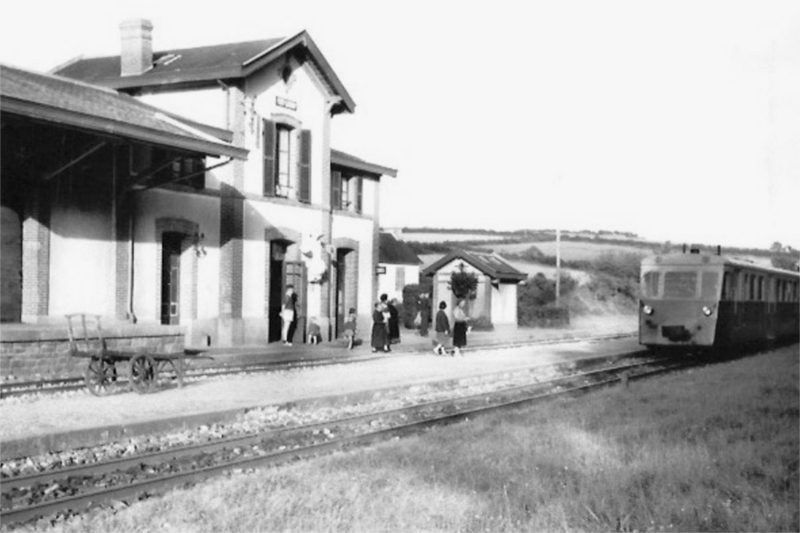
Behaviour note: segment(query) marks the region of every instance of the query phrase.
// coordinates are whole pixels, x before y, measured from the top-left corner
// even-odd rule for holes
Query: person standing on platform
[[[371,344],[372,352],[374,353],[381,349],[385,352],[389,352],[387,329],[384,317],[385,306],[381,303],[376,303],[373,314],[373,323],[371,335]]]
[[[466,300],[462,299],[458,303],[454,311],[453,343],[454,347],[454,351],[453,356],[458,355],[463,355],[460,349],[467,346],[467,322],[470,318],[466,315],[465,308]]]
[[[387,308],[389,312],[388,330],[389,344],[399,344],[400,342],[399,313],[397,307],[398,302],[396,299],[392,299],[387,303]]]
[[[419,334],[423,337],[428,337],[428,332],[431,312],[430,305],[430,300],[427,293],[422,293],[418,305],[420,321],[419,328]]]
[[[344,324],[344,336],[347,342],[348,347],[349,351],[353,349],[356,343],[357,323],[357,317],[355,308],[350,308],[348,316]]]
[[[282,327],[282,341],[284,345],[291,346],[294,332],[294,327],[296,323],[296,296],[292,285],[288,285],[281,311]]]
[[[436,341],[437,345],[434,349],[434,353],[438,355],[445,355],[447,354],[445,346],[450,332],[449,320],[445,311],[447,304],[442,300],[439,305],[439,309],[436,316],[435,323]]]

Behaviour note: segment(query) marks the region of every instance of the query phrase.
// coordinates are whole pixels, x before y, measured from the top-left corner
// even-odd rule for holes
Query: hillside
[[[624,233],[581,231],[583,232],[563,232],[560,249],[562,271],[561,304],[568,307],[573,317],[584,315],[631,315],[637,313],[639,292],[638,283],[641,259],[649,255],[668,253],[681,253],[683,246],[644,240],[635,235]],[[530,230],[522,232],[499,232],[488,230],[440,230],[424,228],[418,230],[403,228],[398,234],[423,260],[423,269],[456,248],[498,253],[517,269],[528,274],[528,280],[518,288],[518,308],[522,317],[524,308],[529,317],[532,309],[552,307],[555,296],[556,258],[555,232],[551,230]],[[745,260],[761,266],[772,266],[773,251],[753,249],[723,249],[723,254]],[[708,253],[716,253],[716,247],[699,246]],[[782,255],[791,259],[798,251],[790,250]]]

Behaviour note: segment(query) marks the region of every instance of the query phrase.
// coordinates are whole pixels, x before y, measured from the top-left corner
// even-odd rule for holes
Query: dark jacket
[[[445,311],[441,309],[437,313],[436,317],[435,326],[435,332],[450,332],[449,320]]]

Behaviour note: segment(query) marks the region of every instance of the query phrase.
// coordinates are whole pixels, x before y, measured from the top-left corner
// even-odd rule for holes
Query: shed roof
[[[380,232],[379,237],[379,263],[389,264],[412,265],[419,265],[421,261],[417,254],[405,243],[396,239],[391,233]]]
[[[121,76],[120,55],[92,58],[77,58],[55,69],[53,73],[64,76],[121,90],[172,85],[181,85],[229,79],[244,78],[292,50],[298,49],[306,52],[318,67],[320,73],[336,94],[342,98],[342,104],[347,111],[354,112],[355,103],[309,34],[304,30],[293,36],[252,41],[158,51],[153,53],[153,67],[139,75]]]
[[[527,274],[518,270],[497,254],[462,250],[456,250],[446,255],[423,270],[422,274],[426,276],[432,276],[437,271],[454,260],[460,259],[487,275],[493,279],[501,281],[521,281],[527,278]]]
[[[395,169],[371,163],[357,157],[335,149],[331,149],[331,164],[336,165],[366,173],[366,174],[375,176],[386,175],[393,177],[397,177],[397,170]]]
[[[135,139],[150,143],[216,156],[226,156],[246,160],[248,151],[223,142],[200,130],[194,123],[144,103],[132,97],[107,88],[100,87],[53,75],[40,73],[0,64],[0,108],[3,112],[100,133]]]

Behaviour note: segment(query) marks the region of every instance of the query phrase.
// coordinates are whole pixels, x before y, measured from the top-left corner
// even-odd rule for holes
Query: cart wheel
[[[177,383],[178,387],[182,387],[182,376],[178,369],[175,362],[171,359],[163,359],[158,361],[158,387],[161,388],[168,386],[174,383]]]
[[[115,377],[115,368],[113,364],[103,359],[93,357],[90,361],[84,375],[86,388],[94,395],[99,396],[106,396],[110,391],[111,384]]]
[[[155,385],[158,373],[158,369],[154,360],[150,355],[144,354],[138,354],[130,359],[129,381],[132,389],[139,393],[146,393],[152,391]]]

